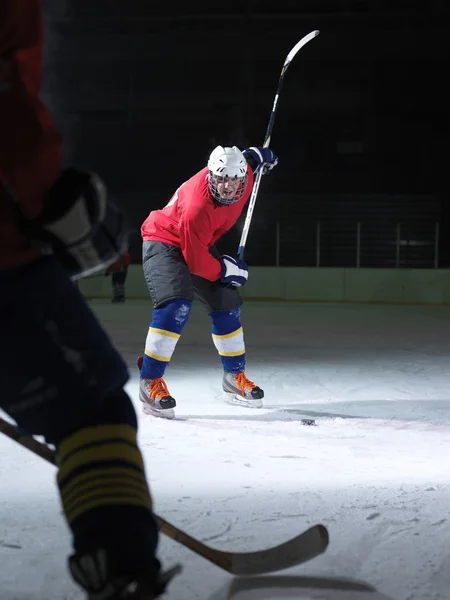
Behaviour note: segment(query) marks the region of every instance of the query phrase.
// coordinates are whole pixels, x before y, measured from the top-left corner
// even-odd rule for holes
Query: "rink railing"
[[[428,264],[423,268],[439,268],[439,256],[440,222],[424,222],[430,230],[424,235],[424,231],[418,232],[421,239],[412,239],[409,235],[411,224],[395,223],[395,241],[388,244],[392,250],[392,265],[399,269],[402,265],[402,248],[432,247],[432,252],[427,252],[427,256],[417,257]],[[283,231],[283,223],[277,220],[275,228],[275,264],[271,261],[276,267],[284,266],[282,258],[282,244],[295,244],[295,236],[287,236]],[[323,263],[323,246],[327,240],[322,221],[309,222],[310,227],[315,227],[315,264],[310,266],[330,266]],[[364,222],[356,222],[354,230],[354,261],[352,266],[358,268],[362,267],[362,243],[364,239]],[[367,247],[372,250],[374,258],[372,268],[381,268],[385,266],[380,258],[380,264],[376,264],[376,245]],[[308,266],[302,264],[300,256],[299,264],[290,266]],[[419,268],[414,263],[405,266]],[[351,266],[336,264],[332,266]],[[334,233],[339,236],[338,228]],[[347,252],[349,248],[347,244],[346,248]],[[403,236],[405,231],[407,235]]]
[[[442,268],[443,257],[439,255],[440,228],[438,222],[425,219],[421,222],[390,223],[362,222],[342,223],[326,221],[312,221],[287,226],[282,222],[273,222],[269,229],[256,226],[251,232],[248,250],[249,280],[241,292],[245,300],[297,301],[302,302],[350,302],[412,304],[450,306],[450,268]],[[111,300],[112,292],[111,277],[99,275],[80,280],[79,289],[87,299]],[[149,295],[141,264],[136,260],[129,268],[125,287],[127,299],[149,301]]]

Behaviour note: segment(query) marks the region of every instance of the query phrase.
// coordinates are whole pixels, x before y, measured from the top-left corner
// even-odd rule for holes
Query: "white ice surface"
[[[259,410],[230,406],[222,401],[220,363],[211,340],[209,319],[196,304],[165,378],[177,403],[177,416],[188,419],[171,422],[142,414],[137,398],[137,371],[135,361],[143,347],[151,315],[150,303],[133,300],[122,306],[99,301],[91,305],[130,366],[131,376],[127,389],[135,401],[140,421],[139,437],[158,514],[213,547],[236,551],[258,550],[285,541],[313,523],[322,522],[330,531],[330,547],[322,557],[279,574],[286,586],[289,576],[314,578],[316,588],[293,592],[236,590],[235,598],[282,598],[434,600],[450,599],[450,308],[314,304],[245,303],[242,313],[247,350],[247,375],[265,390],[265,408]],[[61,515],[55,485],[54,468],[0,434],[0,600],[81,600],[83,596],[66,573],[65,563],[71,540]],[[160,557],[166,567],[181,561],[185,570],[170,587],[167,600],[226,598],[236,584],[231,576],[169,539],[161,535]],[[337,591],[336,578],[361,582],[377,588],[378,592]],[[318,427],[301,426],[301,418],[315,417]]]

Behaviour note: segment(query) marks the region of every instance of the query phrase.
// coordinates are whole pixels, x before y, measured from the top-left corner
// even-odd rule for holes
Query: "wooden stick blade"
[[[315,525],[294,538],[280,545],[261,551],[238,553],[218,550],[210,547],[174,526],[161,517],[154,515],[159,523],[160,531],[217,566],[234,575],[260,575],[292,567],[303,563],[323,553],[327,547],[329,538],[327,529],[322,525]],[[15,426],[0,417],[0,432],[4,434],[49,462],[55,465],[55,455],[53,450],[45,444],[31,437],[21,435]]]
[[[328,532],[325,526],[319,524],[310,528],[294,538],[277,546],[262,551],[243,553],[233,553],[230,572],[235,575],[252,575],[268,573],[292,567],[303,563],[323,553],[327,548],[329,541],[329,537]]]

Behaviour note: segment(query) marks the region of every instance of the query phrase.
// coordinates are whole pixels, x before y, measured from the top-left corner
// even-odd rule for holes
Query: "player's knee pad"
[[[218,311],[214,311],[208,314],[212,321],[213,333],[218,334],[225,334],[230,333],[236,329],[240,328],[241,324],[240,317],[241,313],[240,306],[231,310]]]
[[[189,318],[192,307],[192,301],[187,299],[174,299],[159,307],[153,310],[151,328],[167,331],[180,335]]]

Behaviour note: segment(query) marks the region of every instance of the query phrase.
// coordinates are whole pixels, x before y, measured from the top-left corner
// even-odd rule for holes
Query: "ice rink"
[[[184,572],[171,584],[167,600],[246,598],[298,598],[328,600],[449,600],[450,592],[450,308],[432,307],[247,302],[241,311],[247,350],[247,376],[265,390],[264,409],[248,409],[224,403],[221,390],[221,364],[211,339],[209,318],[197,303],[165,376],[171,393],[177,399],[177,421],[167,421],[142,414],[138,399],[136,357],[142,353],[151,316],[150,301],[129,301],[123,305],[112,305],[107,301],[95,301],[91,305],[131,368],[131,378],[127,388],[139,412],[141,444],[158,515],[215,548],[237,551],[258,550],[287,540],[316,522],[325,524],[331,535],[327,553],[301,566],[279,573],[273,590],[243,591],[230,575],[162,535],[159,555],[165,567],[180,561]],[[81,600],[83,596],[70,580],[65,563],[71,540],[63,521],[56,492],[54,468],[0,434],[0,600]],[[302,426],[301,418],[316,418],[317,427]],[[357,589],[351,582],[366,583],[368,590]],[[281,591],[282,582],[291,586]]]

